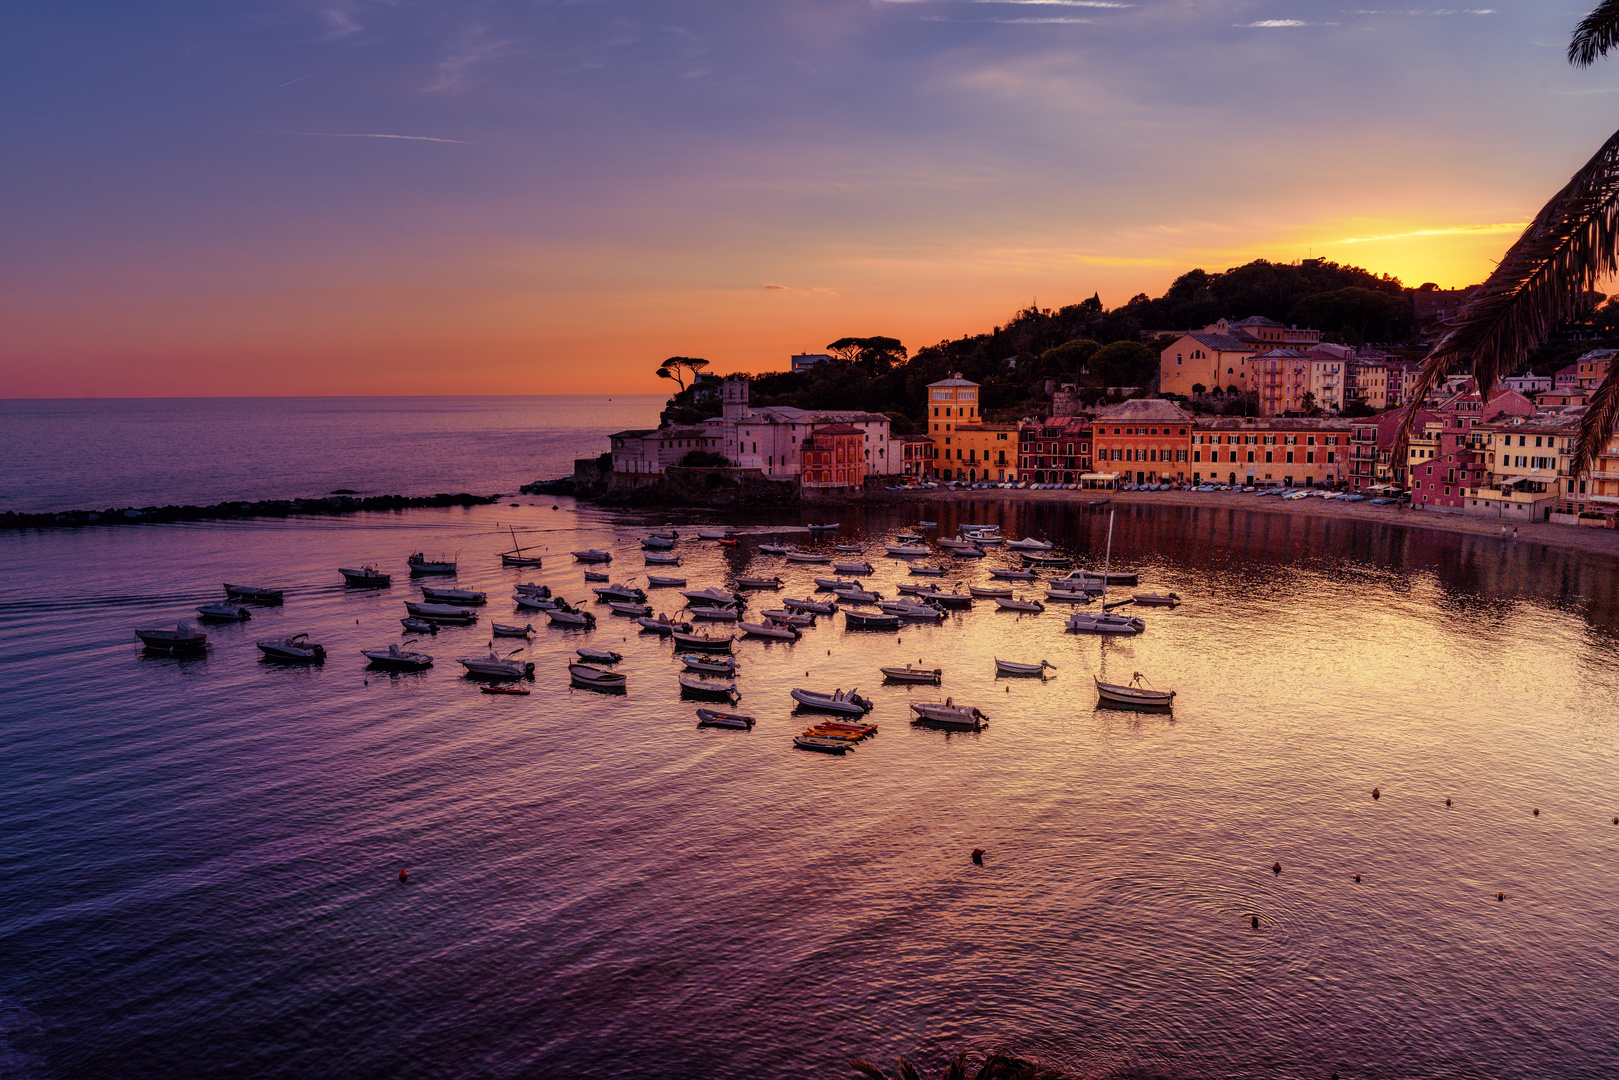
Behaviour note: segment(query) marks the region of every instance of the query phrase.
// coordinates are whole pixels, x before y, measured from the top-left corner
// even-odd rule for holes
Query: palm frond
[[[1567,56],[1570,63],[1579,67],[1587,67],[1619,42],[1619,0],[1603,0],[1582,21],[1577,28],[1570,43]]]
[[[848,1062],[849,1066],[872,1080],[888,1080],[886,1074],[878,1067],[871,1063],[859,1058],[850,1058]]]
[[[1596,389],[1582,419],[1570,473],[1571,479],[1593,466],[1613,435],[1619,419],[1619,364],[1611,364],[1603,380]]]
[[[1543,208],[1508,251],[1484,284],[1474,291],[1427,355],[1415,394],[1405,408],[1397,438],[1396,461],[1424,397],[1458,361],[1469,362],[1481,400],[1487,403],[1500,375],[1513,369],[1563,321],[1579,314],[1587,291],[1619,269],[1619,135],[1617,131]],[[1619,8],[1619,0],[1605,0],[1604,6]]]
[[[919,1072],[911,1062],[903,1057],[899,1059],[899,1074],[902,1080],[922,1080]]]

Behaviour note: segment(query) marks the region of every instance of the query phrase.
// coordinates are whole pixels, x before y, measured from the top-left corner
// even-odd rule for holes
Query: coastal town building
[[[703,425],[691,425],[620,431],[609,436],[613,470],[615,474],[627,477],[661,475],[667,467],[678,464],[690,451],[699,450],[720,453],[724,446],[719,436]]]
[[[1504,378],[1500,382],[1509,388],[1526,395],[1536,394],[1549,391],[1554,387],[1552,377],[1527,374]]]
[[[929,384],[927,388],[927,410],[928,432],[934,444],[932,473],[944,479],[965,479],[966,459],[962,447],[956,439],[955,430],[961,424],[979,424],[978,400],[979,384],[966,379],[959,372],[946,379]]]
[[[830,354],[806,354],[793,354],[790,359],[790,370],[794,373],[799,373],[807,371],[819,363],[834,359]]]
[[[1310,377],[1311,361],[1307,354],[1292,348],[1274,348],[1252,358],[1252,383],[1258,394],[1260,416],[1271,416],[1304,411],[1306,394],[1310,394]]]
[[[1579,373],[1578,364],[1574,363],[1557,370],[1553,375],[1553,389],[1559,391],[1577,388]]]
[[[1323,352],[1318,345],[1306,354],[1309,359],[1309,392],[1315,406],[1330,414],[1343,411],[1346,358],[1330,352]]]
[[[881,414],[857,410],[807,410],[786,406],[750,407],[749,381],[743,376],[726,377],[721,392],[722,416],[704,421],[701,426],[710,432],[717,451],[737,467],[756,469],[770,479],[797,480],[802,467],[802,444],[815,428],[831,424],[850,424],[862,432],[862,458],[866,475],[898,475],[902,468],[902,444],[891,435],[889,418]]]
[[[913,434],[900,437],[896,441],[900,449],[901,475],[919,478],[924,477],[929,471],[932,459],[933,441],[928,435]]]
[[[1091,428],[1096,473],[1117,473],[1122,482],[1149,483],[1186,480],[1193,417],[1170,401],[1159,399],[1132,399],[1103,410],[1096,417]]]
[[[1356,493],[1379,494],[1406,487],[1407,477],[1405,457],[1396,460],[1395,451],[1403,410],[1395,409],[1352,422],[1349,485]],[[1414,429],[1420,431],[1429,423],[1439,420],[1438,414],[1420,409],[1414,417]]]
[[[1607,349],[1598,349],[1586,353],[1575,360],[1575,385],[1581,389],[1593,392],[1605,378],[1610,366],[1619,350]]]
[[[1026,420],[1019,430],[1019,455],[1018,480],[1036,483],[1078,483],[1092,468],[1091,446],[1092,426],[1089,420],[1072,417],[1053,417],[1047,420]]]
[[[1570,468],[1583,412],[1576,409],[1541,413],[1528,417],[1513,417],[1474,428],[1474,445],[1482,454],[1488,469],[1487,479],[1467,492],[1463,513],[1507,520],[1546,521],[1554,507],[1571,495]]]
[[[824,489],[851,489],[863,486],[866,474],[866,464],[864,456],[866,432],[850,424],[829,424],[813,428],[800,447],[801,460],[800,485],[805,488]]]
[[[1504,388],[1497,390],[1486,405],[1472,388],[1454,395],[1435,408],[1433,418],[1414,428],[1405,456],[1412,506],[1454,512],[1466,510],[1470,492],[1487,485],[1490,468],[1488,441],[1480,428],[1500,418],[1529,417],[1535,412],[1534,404],[1518,392]]]
[[[1608,439],[1592,467],[1572,480],[1568,494],[1554,506],[1552,520],[1567,524],[1613,528],[1619,523],[1619,434]]]
[[[1230,484],[1297,487],[1340,486],[1351,476],[1353,421],[1338,418],[1284,417],[1239,418],[1199,418],[1191,435],[1191,470],[1194,483],[1205,480]]]
[[[1388,388],[1389,370],[1386,364],[1378,359],[1366,359],[1358,356],[1346,364],[1345,393],[1345,407],[1356,402],[1378,412],[1390,408]]]
[[[1228,334],[1210,331],[1197,331],[1183,335],[1161,351],[1159,392],[1189,397],[1198,393],[1235,386],[1243,393],[1248,389],[1248,361],[1256,352],[1253,345]]]
[[[1003,481],[1016,479],[1019,459],[1019,430],[1017,425],[966,424],[957,426],[954,433],[956,457],[954,479]],[[965,454],[965,466],[962,458]]]

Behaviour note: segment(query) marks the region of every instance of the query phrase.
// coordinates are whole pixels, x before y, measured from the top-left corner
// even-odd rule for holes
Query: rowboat
[[[963,534],[966,539],[983,546],[991,546],[1003,544],[1005,540],[996,532],[988,532],[979,530]]]
[[[740,614],[733,608],[702,605],[688,607],[688,615],[695,620],[722,622],[736,622]]]
[[[834,552],[840,554],[857,554],[862,550],[859,544],[834,544]]]
[[[592,613],[575,610],[556,609],[546,612],[550,624],[567,628],[583,628],[588,629],[594,627],[596,619]]]
[[[1042,613],[1045,609],[1044,605],[1036,601],[1031,600],[1011,599],[999,597],[995,599],[998,609],[1009,610],[1026,613]]]
[[[740,696],[734,684],[707,680],[696,675],[680,674],[678,680],[683,692],[699,696],[733,699]]]
[[[386,670],[405,671],[420,671],[432,666],[433,659],[431,655],[421,652],[401,649],[398,644],[391,644],[384,648],[359,650],[368,659],[372,667]]]
[[[946,572],[944,567],[929,565],[913,565],[908,568],[908,572],[913,575],[924,576],[941,576]]]
[[[587,563],[601,563],[610,562],[612,557],[609,552],[596,549],[590,549],[583,551],[575,551],[571,552],[576,561]]]
[[[803,735],[794,736],[793,743],[796,748],[838,755],[844,755],[850,748],[848,743],[840,740]]]
[[[1151,689],[1140,685],[1143,676],[1137,671],[1131,684],[1117,684],[1105,683],[1093,677],[1101,701],[1110,704],[1141,708],[1171,708],[1176,691]]]
[[[418,603],[407,601],[405,605],[409,613],[415,617],[435,622],[447,623],[468,624],[476,620],[476,613],[470,609],[448,604],[426,603]]]
[[[975,598],[986,599],[1011,598],[1014,590],[1010,587],[988,587],[971,585],[968,589],[969,595]]]
[[[760,612],[761,616],[769,621],[800,628],[814,627],[817,618],[816,614],[794,612],[784,609],[768,609]]]
[[[758,552],[766,554],[784,555],[791,550],[795,550],[792,545],[770,544],[762,543],[758,545]]]
[[[423,585],[421,589],[424,599],[432,602],[465,605],[480,605],[487,602],[487,594],[480,591],[461,589],[442,589]]]
[[[700,708],[695,711],[698,718],[698,726],[721,727],[740,729],[751,729],[755,724],[755,719],[749,716],[704,708]]]
[[[407,632],[411,633],[436,635],[438,631],[437,624],[410,616],[400,619],[402,625]]]
[[[1067,556],[1052,554],[1043,554],[1024,551],[1020,554],[1026,565],[1050,567],[1061,567],[1068,566],[1072,560]]]
[[[225,601],[198,606],[196,610],[200,620],[218,622],[234,622],[245,621],[251,618],[251,612],[244,606]]]
[[[1004,567],[1002,568],[994,568],[989,571],[990,577],[1007,580],[1032,580],[1036,578],[1036,574],[1031,570],[1024,568],[1016,568]]]
[[[674,539],[660,536],[648,536],[639,541],[643,550],[660,551],[672,549],[675,543]]]
[[[585,583],[598,583],[607,582],[611,579],[608,574],[604,573],[589,571],[585,571],[583,576]]]
[[[498,685],[487,685],[480,688],[482,693],[496,695],[529,696],[532,691],[527,687],[511,684]]]
[[[952,552],[967,551],[977,551],[982,554],[981,548],[976,542],[964,539],[960,540],[948,538],[940,538],[937,542],[939,546]]]
[[[675,644],[680,647],[697,651],[731,653],[734,635],[718,638],[682,631],[677,629],[671,632]]]
[[[955,706],[950,698],[943,703],[911,703],[910,708],[918,714],[913,724],[979,731],[986,723],[989,717],[973,706]]]
[[[822,615],[832,615],[837,609],[837,600],[820,601],[809,597],[801,599],[789,598],[783,598],[783,606],[789,610]]]
[[[997,675],[1026,676],[1038,676],[1043,678],[1046,669],[1057,670],[1044,659],[1037,664],[1032,664],[1002,661],[997,658],[994,660]]]
[[[856,588],[846,588],[837,591],[838,599],[851,603],[876,603],[882,599],[882,594],[874,590],[863,590]]]
[[[782,579],[778,577],[767,578],[752,576],[738,576],[736,580],[737,589],[779,589],[784,583]]]
[[[456,573],[456,560],[439,558],[435,560],[427,559],[423,552],[417,552],[410,555],[407,560],[411,576],[444,575],[452,575]]]
[[[206,649],[207,634],[182,621],[173,628],[161,627],[137,627],[135,633],[148,651],[172,653],[201,652]]]
[[[624,673],[608,671],[585,664],[569,664],[568,669],[573,685],[589,689],[621,692],[626,689],[627,677]]]
[[[970,533],[980,533],[1000,536],[1000,526],[993,524],[978,524],[960,523],[958,527],[958,533],[964,536]]]
[[[377,588],[388,587],[391,582],[391,575],[381,573],[373,566],[368,565],[360,568],[339,568],[339,572],[343,575],[347,586],[362,588]]]
[[[580,648],[575,650],[577,654],[582,660],[595,664],[612,664],[620,662],[623,658],[621,654],[612,651],[589,648]]]
[[[932,669],[914,668],[908,664],[904,667],[883,667],[879,669],[886,679],[898,682],[939,685],[942,675],[942,669]]]
[[[867,629],[896,630],[901,626],[900,616],[877,611],[845,610],[846,627],[850,629]]]
[[[912,533],[898,533],[894,539],[895,544],[920,544],[924,543],[924,538],[920,535]]]
[[[491,622],[491,628],[494,636],[520,637],[527,637],[535,631],[531,623],[520,627],[515,625],[496,622]]]
[[[931,550],[923,545],[902,544],[904,545],[885,545],[885,551],[888,555],[898,558],[921,557],[929,555]]]
[[[836,531],[841,525],[837,522],[831,523],[810,523],[805,527],[812,532],[817,532]]]
[[[898,600],[878,602],[877,607],[883,612],[909,620],[925,620],[940,621],[947,617],[944,609],[935,604],[909,599],[898,599]]]
[[[1153,593],[1137,592],[1132,594],[1135,603],[1146,606],[1160,606],[1175,607],[1183,601],[1176,593]]]
[[[640,603],[615,601],[609,603],[609,607],[613,614],[635,618],[649,616],[652,610],[650,605]]]
[[[462,657],[459,662],[466,668],[466,674],[470,677],[497,679],[514,679],[533,676],[534,663],[507,657],[501,657],[492,651],[483,657]]]
[[[646,552],[644,556],[644,564],[648,566],[681,566],[681,558],[676,555],[654,552]]]
[[[823,564],[831,562],[831,556],[824,553],[792,550],[785,553],[785,557],[789,562]]]
[[[814,710],[840,714],[862,716],[874,706],[870,701],[858,695],[854,689],[845,692],[840,689],[830,694],[795,688],[790,691],[790,696],[803,707]]]
[[[862,583],[838,578],[822,578],[818,577],[813,579],[818,589],[838,592],[850,590],[858,590],[862,589]]]
[[[648,584],[653,587],[684,587],[687,583],[687,579],[683,577],[656,575],[648,574]]]
[[[833,562],[833,569],[840,574],[863,575],[869,575],[873,573],[873,569],[870,563],[862,561],[856,562]]]
[[[286,638],[260,641],[256,642],[265,659],[279,662],[323,664],[326,654],[322,645],[308,641],[308,633],[301,633]]]
[[[1007,541],[1004,546],[1009,550],[1030,551],[1051,551],[1054,546],[1051,542],[1030,538],[1024,538],[1019,540]]]
[[[798,640],[800,636],[799,630],[795,626],[771,622],[760,623],[746,622],[741,622],[738,627],[748,636],[778,640]]]
[[[717,675],[735,675],[739,664],[733,656],[718,657],[702,654],[682,654],[677,657],[688,670]]]
[[[834,736],[850,742],[858,742],[876,736],[878,732],[878,725],[852,722],[827,718],[823,718],[817,721],[812,728],[807,730],[806,734],[813,733],[818,736]]]
[[[235,585],[228,583],[224,583],[223,587],[228,599],[265,604],[278,604],[283,602],[284,590],[253,586]]]
[[[934,588],[912,590],[912,595],[919,599],[935,603],[948,609],[970,609],[973,604],[973,598],[970,593],[964,593],[952,591],[948,592]]]
[[[646,597],[645,591],[635,588],[623,583],[613,583],[605,586],[592,589],[599,601],[645,602]]]
[[[636,620],[643,630],[652,632],[665,636],[676,630],[690,631],[692,625],[687,622],[676,621],[665,615],[661,614],[656,618],[643,617]]]

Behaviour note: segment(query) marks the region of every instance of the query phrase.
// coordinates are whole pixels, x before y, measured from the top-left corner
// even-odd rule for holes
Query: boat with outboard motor
[[[1045,606],[1038,601],[1032,600],[1001,597],[996,597],[995,602],[999,609],[1025,613],[1039,614],[1044,612]]]
[[[665,637],[676,630],[690,632],[693,626],[688,622],[675,620],[666,614],[661,613],[655,618],[643,617],[635,620],[643,631],[649,631]]]
[[[682,565],[681,557],[673,554],[653,552],[646,552],[644,556],[644,564],[648,566],[677,566]]]
[[[864,575],[869,575],[874,572],[871,563],[863,561],[854,562],[836,562],[832,563],[834,571],[840,574],[848,574],[857,576]]]
[[[739,623],[739,628],[747,636],[767,639],[797,641],[801,635],[798,628],[790,624],[769,621],[761,623],[743,621]]]
[[[548,611],[556,609],[561,602],[560,598],[554,599],[547,597],[542,597],[529,593],[520,592],[512,594],[512,600],[518,608],[529,610]]]
[[[622,655],[613,651],[582,647],[575,650],[577,655],[584,661],[595,664],[615,664],[623,660]]]
[[[934,669],[916,668],[908,664],[903,667],[881,667],[880,670],[886,679],[896,682],[939,685],[942,678],[942,669]]]
[[[948,698],[942,703],[910,703],[910,708],[917,713],[912,725],[934,726],[956,730],[980,731],[987,724],[988,716],[973,706],[953,706],[953,699]]]
[[[650,574],[646,576],[650,587],[684,587],[687,583],[687,578],[683,577]]]
[[[612,583],[608,585],[592,589],[599,602],[644,602],[647,594],[642,590],[624,583]]]
[[[225,582],[223,586],[228,600],[266,604],[281,604],[284,598],[284,590],[257,586],[237,585]]]
[[[845,609],[846,629],[897,630],[902,622],[900,616],[879,611],[852,609]]]
[[[379,669],[397,671],[420,671],[432,666],[433,660],[432,656],[423,652],[401,649],[398,644],[391,644],[384,648],[366,649],[360,650],[361,654],[367,658],[371,666]]]
[[[473,610],[448,604],[406,602],[407,611],[413,616],[430,621],[444,623],[469,624],[476,621],[477,615]]]
[[[1159,690],[1141,685],[1144,676],[1137,671],[1131,684],[1112,684],[1093,677],[1100,701],[1107,704],[1138,708],[1162,709],[1172,708],[1175,690]]]
[[[698,726],[711,727],[721,727],[739,729],[750,729],[754,727],[756,722],[754,717],[705,708],[699,708],[695,711],[698,718]]]
[[[736,581],[737,590],[747,589],[754,590],[773,590],[781,588],[784,583],[780,577],[774,576],[768,578],[755,576],[737,576]],[[722,595],[724,590],[711,590]],[[732,594],[734,599],[739,598]]]
[[[1006,541],[1004,546],[1009,550],[1044,552],[1053,550],[1054,546],[1051,542],[1028,537],[1018,540]]]
[[[573,685],[600,691],[623,692],[627,685],[627,674],[605,670],[586,664],[568,664],[568,671]]]
[[[693,633],[677,629],[672,631],[671,635],[676,645],[681,648],[704,652],[732,653],[732,644],[735,639],[733,634],[721,638]]]
[[[677,654],[676,658],[680,660],[686,669],[707,674],[725,676],[734,676],[738,669],[738,663],[734,656],[729,655],[719,656],[708,654],[696,653],[692,654]]]
[[[423,585],[421,589],[424,599],[431,602],[464,605],[481,605],[487,603],[487,596],[485,592],[466,589],[439,588]]]
[[[739,618],[739,613],[735,608],[697,604],[688,606],[687,613],[693,620],[717,622],[737,622]]]
[[[1043,678],[1046,669],[1056,670],[1055,666],[1042,659],[1038,664],[1032,664],[1004,661],[996,658],[994,662],[997,675],[1022,676],[1037,676]]]
[[[457,571],[457,564],[455,559],[446,559],[441,557],[437,559],[428,559],[423,552],[418,551],[410,555],[407,560],[411,576],[446,575],[454,575]]]
[[[1146,606],[1155,606],[1174,607],[1182,603],[1182,599],[1175,593],[1136,592],[1132,594],[1132,598],[1136,604]]]
[[[523,626],[519,626],[492,621],[491,626],[493,636],[520,637],[527,637],[535,632],[531,623]]]
[[[810,597],[799,599],[788,597],[783,599],[783,607],[791,611],[820,615],[831,615],[838,609],[838,600],[831,600],[823,601]]]
[[[651,615],[652,609],[650,605],[642,603],[613,601],[609,603],[610,610],[616,615],[638,618]]]
[[[322,645],[308,640],[309,634],[305,632],[284,638],[259,641],[255,643],[263,654],[263,659],[278,662],[323,664],[326,656],[326,651]]]
[[[432,622],[411,616],[407,616],[400,620],[406,632],[410,633],[436,635],[438,631],[438,626]]]
[[[568,629],[591,629],[595,627],[596,621],[594,614],[569,607],[559,607],[546,612],[550,624]]]
[[[235,622],[246,621],[251,618],[251,612],[244,606],[226,601],[221,601],[198,606],[197,610],[199,621],[222,622]]]
[[[816,625],[817,615],[810,613],[795,612],[785,609],[767,609],[760,612],[761,617],[769,621],[803,629]]]
[[[839,689],[830,694],[797,688],[790,690],[790,696],[800,705],[808,709],[846,715],[863,716],[873,708],[873,703],[857,694],[855,689],[846,692]]]
[[[946,616],[945,610],[939,605],[915,599],[902,598],[894,600],[877,602],[877,606],[880,611],[911,621],[923,620],[942,621]]]
[[[611,561],[612,556],[609,552],[597,549],[589,549],[582,551],[571,551],[572,555],[576,561],[584,563],[605,563]]]
[[[535,666],[533,662],[514,659],[519,648],[503,657],[491,650],[485,657],[462,657],[459,662],[465,667],[467,677],[498,679],[514,679],[526,677],[532,678]]]
[[[339,572],[344,576],[346,586],[361,588],[379,588],[388,587],[391,583],[391,575],[382,573],[372,565],[367,565],[360,568],[339,568]]]
[[[715,587],[710,587],[705,589],[685,591],[680,594],[690,602],[696,604],[705,604],[709,606],[735,606],[740,607],[746,605],[746,598],[739,594]]]
[[[707,680],[695,674],[682,674],[677,676],[683,694],[705,697],[732,699],[741,697],[734,684]]]
[[[207,634],[185,622],[180,622],[174,627],[136,627],[135,633],[147,651],[176,654],[205,652],[207,648]]]

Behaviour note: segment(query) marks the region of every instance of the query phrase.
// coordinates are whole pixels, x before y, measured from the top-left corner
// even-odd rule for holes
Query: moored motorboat
[[[655,538],[666,539],[671,541],[679,539],[679,535],[675,528],[671,525],[666,524],[665,526],[650,530],[648,535]]]
[[[1133,599],[1136,604],[1147,606],[1161,606],[1174,607],[1179,605],[1183,600],[1174,592],[1166,593],[1137,592],[1132,594]]]
[[[1022,539],[1005,542],[1005,547],[1010,550],[1031,551],[1051,551],[1054,546],[1051,542],[1026,537]]]
[[[699,726],[732,728],[737,729],[750,729],[754,727],[756,722],[754,717],[705,708],[698,708],[696,712]]]
[[[518,608],[529,610],[549,611],[558,607],[560,601],[545,597],[541,597],[534,594],[520,592],[512,594],[512,599]]]
[[[608,574],[604,573],[589,571],[585,571],[583,576],[585,583],[602,583],[607,582],[611,579]]]
[[[862,575],[871,575],[874,571],[870,563],[863,561],[855,561],[853,562],[833,562],[833,568],[838,574]]]
[[[874,604],[882,599],[882,594],[874,590],[864,590],[856,588],[846,588],[835,591],[841,601],[852,603],[861,603]]]
[[[531,623],[523,626],[519,626],[497,622],[491,622],[491,628],[494,636],[520,637],[527,637],[535,631]]]
[[[1087,590],[1077,589],[1058,588],[1052,583],[1048,583],[1045,596],[1048,602],[1054,602],[1084,604],[1090,603],[1100,592],[1093,593]]]
[[[597,690],[623,691],[627,685],[627,675],[619,672],[608,671],[586,664],[569,664],[568,669],[571,680],[574,685]]]
[[[649,616],[653,610],[649,604],[630,602],[621,602],[615,601],[609,603],[610,610],[617,615],[637,618]]]
[[[228,599],[264,604],[279,604],[283,602],[284,590],[265,587],[240,585],[224,583],[223,587]]]
[[[1056,670],[1055,666],[1042,659],[1038,664],[1032,664],[1003,661],[996,657],[994,662],[997,675],[1026,676],[1038,676],[1043,678],[1046,669]]]
[[[859,544],[834,544],[834,552],[840,554],[857,554],[862,550]]]
[[[871,702],[857,694],[854,688],[846,692],[839,689],[830,694],[797,688],[790,690],[790,696],[801,705],[808,709],[846,715],[864,716],[873,706]]]
[[[412,616],[408,616],[400,620],[405,630],[410,633],[437,635],[438,630],[437,624]]]
[[[984,549],[976,546],[969,549],[956,549],[951,551],[952,557],[959,559],[971,559],[982,558],[986,555]]]
[[[824,532],[835,531],[841,526],[837,521],[832,523],[810,523],[805,527],[812,532]]]
[[[675,543],[674,539],[661,536],[649,536],[642,539],[640,543],[643,550],[660,551],[672,549]]]
[[[1010,599],[1014,595],[1012,587],[998,587],[969,585],[968,592],[972,597],[980,599],[994,599],[1003,598]]]
[[[584,661],[596,664],[612,664],[620,662],[623,658],[621,654],[613,651],[588,648],[579,648],[575,650],[578,656]]]
[[[251,612],[244,606],[226,601],[200,605],[197,609],[199,620],[217,622],[236,622],[245,621],[251,618]]]
[[[677,629],[672,631],[672,636],[676,645],[683,648],[706,652],[731,653],[734,634],[720,638],[688,632]]]
[[[859,591],[862,587],[862,583],[858,581],[847,580],[839,578],[823,578],[817,577],[813,579],[818,589],[836,592],[852,590]]]
[[[897,682],[939,685],[942,677],[942,669],[934,669],[916,668],[908,664],[903,667],[881,667],[880,670],[886,679]]]
[[[731,607],[723,607],[704,605],[693,605],[688,607],[688,614],[693,620],[720,622],[736,622],[740,618],[737,610]]]
[[[1003,544],[1003,539],[998,532],[975,531],[964,534],[964,538],[982,546],[993,546]]]
[[[707,697],[733,699],[740,696],[734,684],[703,679],[699,675],[682,673],[677,677],[683,693]]]
[[[918,714],[912,724],[977,731],[986,725],[988,716],[976,708],[969,706],[955,706],[950,698],[943,703],[911,703],[910,708]]]
[[[594,549],[588,549],[583,551],[572,551],[571,553],[576,561],[586,563],[601,563],[610,562],[612,558],[610,553],[602,550]]]
[[[711,606],[742,606],[745,602],[745,598],[735,593],[715,587],[711,587],[700,590],[683,591],[681,595],[691,602]]]
[[[1020,554],[1025,564],[1030,566],[1051,567],[1066,567],[1073,561],[1067,556],[1050,553],[1040,553],[1025,551]]]
[[[592,613],[575,609],[566,609],[558,608],[546,612],[550,624],[570,629],[589,629],[595,626],[595,617]]]
[[[664,613],[655,618],[642,617],[636,620],[638,624],[643,630],[666,636],[677,630],[681,631],[690,632],[692,625],[688,622],[674,620]]]
[[[465,605],[482,605],[488,600],[485,592],[465,589],[439,588],[423,585],[421,589],[424,599],[432,602]]]
[[[613,583],[605,586],[592,589],[599,601],[643,602],[647,599],[644,591],[624,583]]]
[[[810,597],[800,599],[790,598],[783,598],[783,606],[789,610],[820,615],[832,615],[837,609],[838,601],[834,600],[821,601]]]
[[[369,661],[371,666],[379,669],[401,671],[420,671],[432,666],[433,660],[432,656],[423,652],[401,649],[398,644],[390,644],[385,648],[365,649],[360,651]]]
[[[922,576],[931,576],[936,577],[944,575],[945,571],[944,567],[932,565],[913,565],[908,568],[908,572],[913,575]]]
[[[142,642],[145,649],[154,652],[177,653],[206,651],[207,645],[207,634],[185,622],[181,622],[174,627],[137,627],[134,632]]]
[[[880,611],[908,620],[922,620],[941,621],[946,617],[946,613],[942,607],[923,601],[903,598],[895,600],[878,602],[877,606]]]
[[[943,607],[950,609],[970,609],[973,605],[973,598],[971,594],[953,591],[945,591],[932,587],[911,590],[911,595],[919,599],[938,604]]]
[[[391,582],[391,575],[385,574],[378,571],[375,566],[367,565],[360,568],[339,568],[339,572],[343,575],[347,586],[362,588],[377,588],[388,587]]]
[[[680,556],[665,553],[647,552],[644,556],[644,564],[648,566],[678,566],[682,564]]]
[[[757,623],[744,621],[739,624],[739,628],[748,636],[778,640],[798,640],[801,635],[799,630],[794,626],[788,624],[772,622]]]
[[[423,552],[415,552],[406,559],[412,576],[441,575],[454,575],[458,569],[455,559],[428,559]]]
[[[1079,569],[1071,571],[1058,580],[1071,581],[1081,581],[1094,585],[1136,585],[1139,581],[1139,573],[1123,571],[1118,572],[1106,571],[1100,572]]]
[[[1146,625],[1143,619],[1137,616],[1126,616],[1111,612],[1093,612],[1075,611],[1065,623],[1065,629],[1075,632],[1105,634],[1138,634],[1144,632]]]
[[[831,558],[830,554],[796,550],[784,552],[784,557],[791,562],[821,564],[830,563]]]
[[[492,651],[482,657],[462,657],[459,662],[465,667],[467,676],[496,679],[515,679],[525,677],[532,677],[535,665],[531,662],[513,658],[515,654],[502,657]]]
[[[796,748],[830,754],[843,755],[851,748],[846,741],[828,738],[805,735],[800,735],[793,738],[793,743]]]
[[[1172,707],[1176,691],[1152,689],[1141,685],[1143,677],[1138,671],[1130,684],[1110,684],[1093,677],[1100,700],[1105,703],[1130,707],[1159,709]]]
[[[650,587],[684,587],[687,583],[687,579],[683,577],[648,574],[648,581]]]
[[[527,696],[531,694],[530,688],[513,684],[497,684],[481,686],[481,692],[485,694],[499,695]]]
[[[1002,568],[993,568],[989,571],[990,577],[1006,580],[1034,580],[1037,575],[1031,570],[1024,568],[1000,567]]]
[[[846,628],[855,629],[898,630],[902,621],[900,616],[879,611],[850,609],[844,611],[846,622]]]
[[[769,621],[799,628],[807,628],[816,625],[817,614],[792,611],[785,609],[768,609],[760,612],[761,617]]]
[[[965,539],[940,538],[937,542],[939,546],[951,552],[976,551],[982,555],[982,550],[977,542]]]
[[[888,555],[899,558],[922,557],[930,554],[930,549],[924,545],[916,544],[894,544],[885,546],[885,551]]]
[[[474,622],[478,616],[473,610],[449,604],[421,603],[407,601],[405,605],[409,613],[413,616],[435,622],[465,624]]]
[[[1009,610],[1024,613],[1042,613],[1045,609],[1044,605],[1037,601],[1033,600],[998,597],[994,599],[997,607],[1003,610]]]
[[[762,543],[758,545],[758,552],[765,554],[785,555],[788,551],[796,549],[791,545],[787,545]]]
[[[529,582],[517,584],[514,588],[517,593],[544,598],[549,598],[553,595],[550,587],[538,583]]]
[[[733,655],[717,656],[709,654],[694,653],[676,655],[686,669],[712,675],[731,676],[738,671],[738,663]]]
[[[295,663],[324,663],[326,653],[322,645],[308,640],[308,633],[300,633],[286,638],[257,641],[256,645],[261,651],[265,660]]]
[[[737,589],[770,590],[779,589],[784,583],[780,577],[773,576],[768,578],[753,576],[737,576],[736,581]],[[716,592],[724,592],[721,590],[710,590]]]
[[[718,528],[714,529],[700,529],[697,534],[700,539],[707,540],[721,540],[730,539],[733,534],[733,530],[726,528]]]

